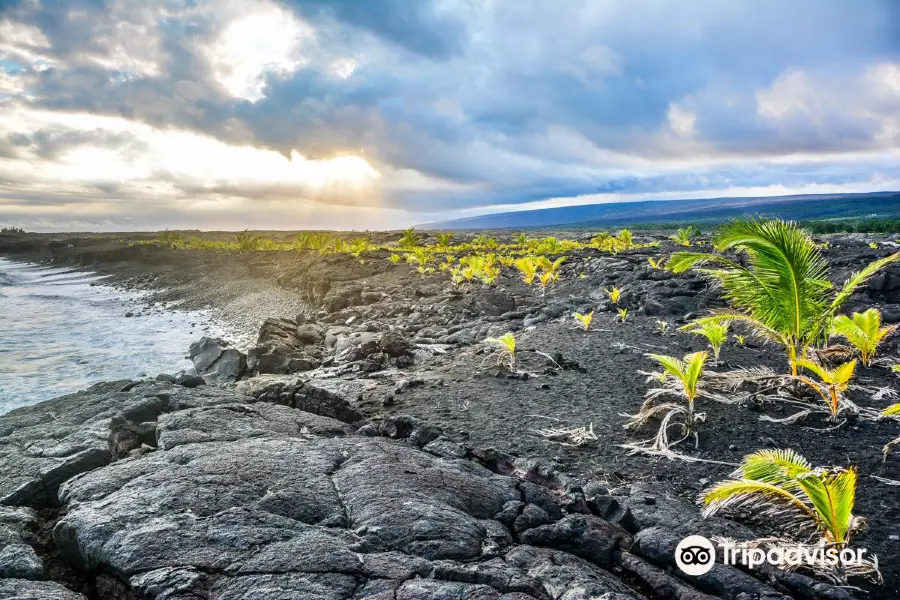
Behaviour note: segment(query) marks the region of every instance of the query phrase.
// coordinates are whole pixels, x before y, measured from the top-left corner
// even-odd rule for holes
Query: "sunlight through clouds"
[[[225,28],[220,37],[208,50],[212,67],[218,80],[232,96],[255,102],[264,97],[264,89],[267,76],[285,77],[308,63],[309,59],[302,54],[304,46],[314,40],[315,32],[311,27],[293,16],[290,12],[270,2],[262,2],[253,5],[252,12],[235,20]]]
[[[174,182],[167,195],[176,196],[181,185],[189,189],[226,189],[234,197],[253,197],[260,194],[263,187],[270,186],[268,195],[287,200],[314,200],[317,194],[330,193],[329,201],[364,205],[375,202],[377,194],[376,185],[381,176],[362,157],[346,155],[310,160],[295,152],[287,157],[275,151],[246,146],[230,145],[211,137],[183,131],[163,130],[113,117],[38,111],[20,108],[9,114],[13,118],[0,120],[0,136],[27,141],[29,134],[45,146],[30,147],[23,144],[15,157],[0,159],[0,177],[27,187],[29,179],[38,179],[45,185],[51,183],[61,189],[79,189],[84,185],[95,187],[114,184],[124,191],[138,192],[156,180]],[[49,161],[54,143],[76,138],[82,142],[74,147],[65,147]],[[165,189],[157,187],[155,192],[165,194]],[[333,193],[336,186],[343,191],[339,194]]]
[[[145,222],[198,218],[239,227],[263,212],[274,223],[293,228],[309,219],[332,226],[405,225],[478,212],[550,203],[702,197],[815,190],[868,191],[900,181],[900,40],[896,35],[900,4],[893,0],[700,3],[688,10],[681,0],[655,0],[636,12],[617,2],[573,0],[561,11],[559,1],[473,2],[466,0],[57,0],[0,3],[0,226],[13,214],[21,222],[48,222],[58,207],[60,222],[124,223],[129,210],[140,211]]]

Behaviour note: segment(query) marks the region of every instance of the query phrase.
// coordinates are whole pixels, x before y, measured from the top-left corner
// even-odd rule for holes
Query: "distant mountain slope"
[[[689,222],[693,223],[716,222],[747,214],[798,220],[827,219],[857,217],[900,217],[900,192],[877,192],[861,194],[834,194],[763,197],[621,202],[492,214],[420,225],[420,229],[510,229],[566,226],[590,228],[651,223]]]

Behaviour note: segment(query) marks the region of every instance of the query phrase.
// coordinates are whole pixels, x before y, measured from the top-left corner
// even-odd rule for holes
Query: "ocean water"
[[[148,310],[143,294],[121,291],[102,283],[103,277],[66,268],[51,268],[14,262],[0,257],[0,415],[12,409],[83,389],[99,381],[155,376],[160,373],[173,373],[192,366],[186,355],[189,344],[203,335],[223,335],[223,331],[205,312],[168,310],[157,307]]]

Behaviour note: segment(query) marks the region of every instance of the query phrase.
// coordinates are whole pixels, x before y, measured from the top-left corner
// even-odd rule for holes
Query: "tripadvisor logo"
[[[675,555],[676,564],[681,571],[688,575],[695,576],[703,575],[711,570],[715,562],[716,553],[713,543],[704,536],[696,535],[691,535],[680,541],[676,548]]]
[[[741,565],[753,570],[765,563],[779,568],[794,568],[802,566],[819,567],[833,567],[840,565],[845,567],[864,566],[867,561],[864,557],[866,549],[839,548],[822,545],[789,544],[785,545],[774,545],[764,548],[752,543],[738,543],[726,540],[717,540],[717,545],[704,536],[692,535],[680,541],[676,548],[674,557],[676,564],[681,571],[690,576],[700,576],[710,571],[714,566],[718,549],[725,565]]]

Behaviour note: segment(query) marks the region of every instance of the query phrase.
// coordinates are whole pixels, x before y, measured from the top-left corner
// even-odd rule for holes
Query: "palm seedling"
[[[706,321],[695,324],[690,324],[682,329],[696,335],[706,338],[713,353],[714,360],[718,362],[721,348],[727,340],[729,328],[728,322],[721,323]]]
[[[668,453],[670,448],[692,436],[695,440],[695,448],[699,445],[697,430],[699,424],[705,421],[705,414],[695,412],[695,400],[701,392],[700,383],[708,352],[699,352],[686,355],[683,360],[670,356],[653,354],[647,355],[662,365],[663,371],[648,373],[648,382],[656,381],[661,385],[646,392],[646,400],[638,413],[631,416],[625,427],[629,429],[639,429],[652,420],[660,419],[660,427],[655,437],[645,443],[627,446],[632,450]],[[679,426],[683,437],[674,442],[669,441],[669,429],[675,426]],[[684,405],[672,402],[656,403],[660,397],[673,395],[684,400]]]
[[[495,238],[483,234],[474,239],[473,244],[474,246],[489,250],[492,250],[497,248],[499,244]]]
[[[248,230],[244,230],[243,232],[239,232],[235,234],[234,238],[239,250],[244,251],[253,251],[259,249],[261,241],[261,237],[256,235],[250,234]]]
[[[399,242],[400,247],[404,249],[409,249],[414,247],[417,243],[418,239],[416,234],[414,228],[409,228],[404,230],[403,234]]]
[[[582,327],[585,331],[589,330],[593,317],[594,311],[590,312],[586,314],[577,313],[579,312],[574,313],[574,317],[576,320]]]
[[[613,287],[613,288],[605,290],[610,299],[614,304],[618,304],[618,302],[621,297],[621,291],[618,287]]]
[[[445,232],[436,234],[437,243],[440,247],[445,248],[449,247],[451,243],[453,238],[453,234],[449,232]]]
[[[179,232],[175,232],[167,230],[161,234],[158,239],[161,244],[172,249],[178,249],[184,247],[185,243],[184,236]]]
[[[633,244],[633,235],[631,231],[627,229],[622,229],[616,237],[625,249],[630,248]]]
[[[689,225],[688,227],[678,229],[675,235],[669,236],[671,240],[683,246],[693,246],[692,239],[696,233],[694,227]]]
[[[399,263],[401,259],[401,256],[395,253],[388,258],[389,261],[395,265]]]
[[[515,242],[519,247],[524,249],[526,246],[528,241],[527,234],[523,232],[518,234],[515,238]]]
[[[843,408],[854,407],[845,399],[844,394],[849,387],[849,383],[855,371],[857,361],[853,360],[839,365],[832,369],[807,359],[802,359],[797,362],[797,366],[811,371],[820,379],[817,381],[805,375],[798,375],[797,379],[815,391],[826,404],[833,420]]]
[[[862,365],[869,366],[876,353],[878,347],[883,340],[897,329],[899,325],[894,325],[882,327],[882,317],[880,311],[874,308],[870,308],[862,313],[854,313],[851,317],[840,315],[834,318],[832,326],[832,334],[844,338],[859,351]]]
[[[657,327],[659,330],[661,334],[665,335],[669,327],[669,323],[666,321],[657,319],[656,322]]]
[[[548,257],[542,255],[537,258],[538,266],[544,271],[558,273],[562,264],[566,259],[565,255],[558,258],[552,262]]]
[[[744,335],[739,334],[735,334],[734,337],[737,344],[742,347],[746,345],[746,339]]]
[[[652,257],[648,257],[647,259],[650,266],[654,269],[662,269],[666,257],[662,257],[655,259]]]
[[[516,340],[512,331],[496,338],[488,338],[484,341],[498,346],[498,366],[504,366],[508,367],[509,371],[515,371],[516,365]]]
[[[546,256],[541,256],[536,259],[537,266],[542,270],[538,276],[538,280],[541,286],[542,294],[546,294],[547,288],[552,284],[558,281],[560,276],[560,268],[566,257],[560,257],[551,262]]]
[[[875,242],[871,242],[867,245],[871,248],[874,249],[878,249],[879,245]]]
[[[793,533],[799,542],[820,544],[840,550],[847,547],[853,535],[864,522],[853,514],[857,481],[856,467],[843,468],[839,467],[815,468],[801,455],[790,449],[765,449],[746,456],[731,477],[714,485],[702,493],[701,500],[704,505],[704,518],[726,509],[746,511],[769,522],[774,521]],[[845,582],[848,575],[877,574],[877,562],[858,565],[829,565],[824,561],[812,568],[839,583]]]
[[[540,246],[539,246],[541,253],[550,254],[559,254],[565,251],[565,245],[555,237],[551,236],[548,236],[540,240]]]
[[[514,263],[515,268],[521,272],[523,280],[526,285],[531,285],[534,281],[538,272],[538,266],[536,261],[531,257],[524,257],[516,260]]]
[[[855,290],[885,265],[900,259],[900,252],[875,261],[853,275],[836,291],[829,278],[829,267],[816,244],[796,223],[777,220],[738,220],[722,226],[713,238],[719,253],[681,252],[673,254],[668,263],[668,268],[678,274],[698,265],[710,264],[700,272],[719,282],[731,307],[695,321],[699,324],[705,322],[739,322],[745,324],[754,335],[768,341],[775,341],[785,348],[792,374],[797,375],[798,363],[812,346],[822,343],[829,332],[833,317]],[[747,261],[733,260],[720,252],[735,250],[744,254]]]
[[[611,238],[610,233],[605,231],[599,233],[592,237],[591,243],[597,246],[602,246],[606,244]]]
[[[538,275],[538,280],[541,287],[542,295],[545,295],[548,287],[557,280],[559,275],[557,272],[549,271],[543,271]]]
[[[616,308],[618,316],[618,317],[621,323],[625,323],[628,313],[628,309],[623,307],[618,307]]]

